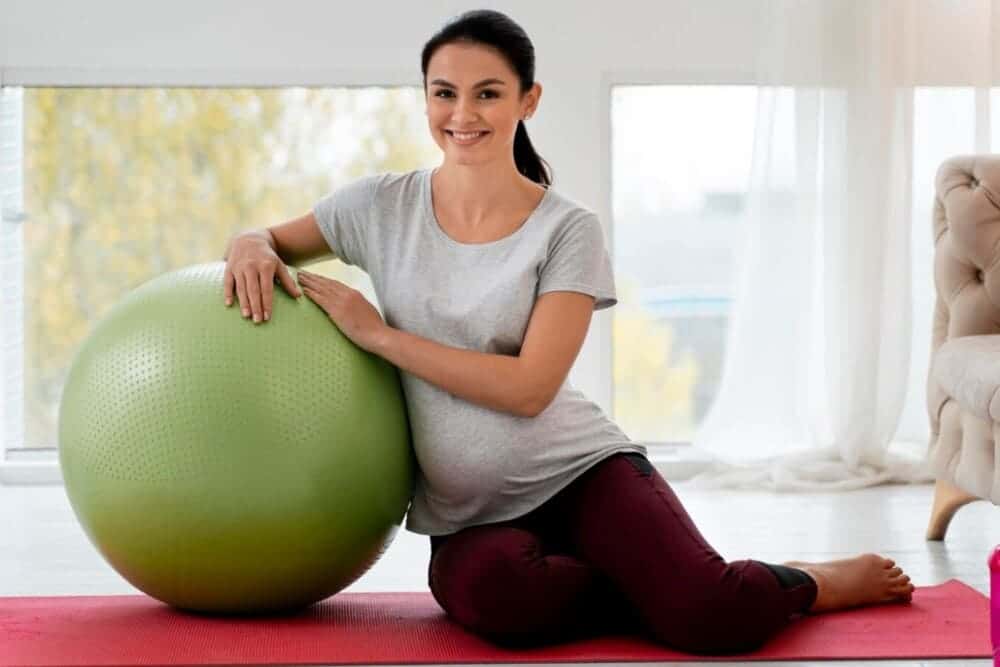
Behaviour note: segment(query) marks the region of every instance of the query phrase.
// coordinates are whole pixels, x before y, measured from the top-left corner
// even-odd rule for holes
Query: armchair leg
[[[926,539],[939,541],[944,539],[949,524],[956,512],[963,506],[980,498],[963,490],[944,480],[938,479],[935,484],[935,488],[932,511],[926,534]]]

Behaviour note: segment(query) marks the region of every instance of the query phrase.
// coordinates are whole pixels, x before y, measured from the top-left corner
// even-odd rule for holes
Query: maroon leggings
[[[752,651],[812,605],[817,592],[814,580],[801,570],[749,559],[727,562],[705,541],[670,486],[643,455],[620,451],[598,462],[540,507],[514,520],[471,526],[449,535],[432,536],[428,583],[436,600],[454,621],[479,636],[504,646],[542,645],[614,632],[639,633],[674,649],[692,653],[713,654]]]

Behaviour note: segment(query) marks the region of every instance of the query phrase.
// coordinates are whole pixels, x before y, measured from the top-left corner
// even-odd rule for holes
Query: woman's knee
[[[529,531],[512,527],[494,528],[473,534],[457,535],[442,546],[431,565],[431,587],[435,597],[448,614],[462,625],[477,632],[493,635],[517,634],[527,629],[519,627],[519,619],[524,617],[520,604],[525,598],[525,579],[532,560],[541,556],[539,539]],[[451,541],[463,538],[461,542]]]

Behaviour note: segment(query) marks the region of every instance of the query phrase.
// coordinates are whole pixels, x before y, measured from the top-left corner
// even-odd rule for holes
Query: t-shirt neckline
[[[429,168],[424,170],[424,195],[425,217],[438,236],[447,243],[455,247],[470,249],[483,249],[495,247],[508,242],[519,237],[532,221],[550,198],[551,187],[546,187],[542,198],[520,226],[512,233],[493,241],[482,243],[465,243],[457,241],[445,232],[438,221],[433,208],[431,178],[437,168]]]

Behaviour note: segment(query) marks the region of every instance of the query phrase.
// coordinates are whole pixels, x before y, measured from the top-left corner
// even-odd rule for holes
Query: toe
[[[912,594],[914,590],[913,586],[909,584],[907,585],[890,589],[893,594],[898,598],[908,600],[912,598]]]
[[[894,567],[889,570],[889,575],[894,578],[897,577],[901,576],[903,572],[901,568],[899,567]]]

